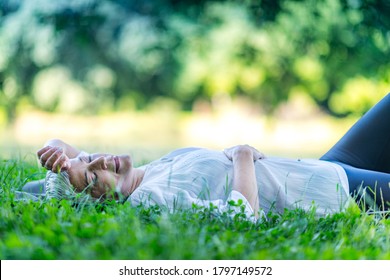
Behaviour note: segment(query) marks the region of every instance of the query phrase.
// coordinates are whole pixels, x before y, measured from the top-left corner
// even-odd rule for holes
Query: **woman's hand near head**
[[[53,147],[57,147],[62,148],[63,151],[67,157],[71,159],[74,158],[78,157],[81,152],[81,151],[73,146],[70,145],[59,139],[50,139],[45,143],[44,147],[48,146]]]
[[[39,159],[42,166],[48,170],[50,170],[54,172],[64,171],[68,170],[71,166],[70,160],[61,147],[57,147],[45,146],[37,152],[37,155]]]
[[[224,149],[224,151],[223,151],[229,160],[234,161],[239,157],[244,155],[246,156],[250,156],[252,157],[254,161],[265,158],[264,154],[253,147],[248,145],[239,145]]]
[[[81,153],[81,151],[59,139],[51,139],[46,142],[43,148],[38,151],[37,155],[43,167],[54,172],[62,171],[70,169],[70,159],[75,158]]]

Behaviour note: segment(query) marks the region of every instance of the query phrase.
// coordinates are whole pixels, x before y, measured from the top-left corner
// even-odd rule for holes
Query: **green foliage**
[[[18,105],[28,103],[45,110],[54,111],[95,113],[107,110],[143,108],[157,97],[174,99],[188,110],[197,99],[211,100],[222,95],[233,96],[242,95],[252,99],[269,112],[291,95],[301,93],[311,96],[322,108],[335,115],[343,115],[351,113],[361,114],[387,92],[390,77],[389,66],[389,51],[390,6],[387,0],[327,0],[321,1],[311,0],[301,1],[289,0],[237,1],[186,1],[182,3],[168,0],[150,1],[54,1],[44,0],[37,2],[0,0],[0,106],[4,107],[9,121],[15,117]]]
[[[132,208],[128,203],[120,204],[115,203],[91,204],[76,208],[70,201],[16,201],[12,191],[19,190],[24,183],[25,178],[40,173],[39,168],[20,160],[3,160],[0,167],[1,184],[0,201],[0,259],[390,259],[390,222],[384,217],[378,218],[362,213],[356,208],[349,209],[345,212],[317,219],[313,213],[306,213],[299,210],[287,211],[282,215],[269,213],[267,219],[254,224],[237,213],[233,218],[227,214],[217,214],[215,209],[195,206],[188,210],[169,213],[156,206],[150,208],[140,207]]]

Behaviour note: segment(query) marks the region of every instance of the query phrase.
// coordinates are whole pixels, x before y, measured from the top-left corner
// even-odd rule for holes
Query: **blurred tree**
[[[55,1],[0,0],[0,106],[7,112],[8,120],[13,121],[19,102],[28,102],[43,110],[92,113],[121,108],[143,108],[157,97],[173,98],[182,104],[182,108],[189,109],[197,99],[211,100],[218,97],[240,95],[248,97],[270,112],[282,101],[297,93],[309,95],[325,110],[334,115],[364,112],[387,91],[390,75],[389,65],[390,39],[390,2],[385,0],[305,0],[251,0],[189,1],[165,0],[91,0]],[[363,102],[345,102],[352,97]]]
[[[32,38],[33,34],[24,31],[30,27],[23,17],[30,17],[30,15],[22,15],[18,13],[19,3],[7,1],[2,1],[0,7],[0,70],[0,93],[1,95],[0,104],[5,108],[7,119],[12,121],[16,115],[16,108],[22,97],[30,93],[33,81],[35,76],[38,72],[39,68],[33,60],[32,54],[34,47]],[[33,21],[30,26],[33,27]]]

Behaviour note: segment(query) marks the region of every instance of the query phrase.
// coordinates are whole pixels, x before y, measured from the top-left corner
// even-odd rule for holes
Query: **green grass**
[[[345,212],[322,218],[317,218],[311,213],[305,213],[299,210],[287,211],[282,215],[269,214],[268,220],[253,224],[239,216],[231,218],[226,215],[217,215],[212,209],[198,208],[170,214],[157,207],[147,209],[142,207],[132,208],[128,203],[120,204],[114,203],[74,206],[68,201],[14,201],[13,190],[19,190],[26,180],[37,179],[43,172],[35,165],[19,159],[1,161],[0,170],[0,259],[7,259],[390,259],[390,220],[360,212],[355,206]]]

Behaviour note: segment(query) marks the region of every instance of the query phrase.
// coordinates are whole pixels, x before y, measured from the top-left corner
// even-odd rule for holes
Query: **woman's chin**
[[[131,168],[132,166],[132,160],[130,156],[128,155],[121,155],[119,156],[120,162],[121,165],[122,163],[124,170],[127,170]]]

